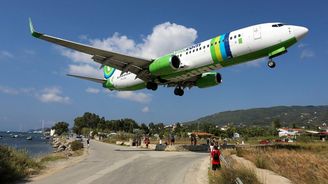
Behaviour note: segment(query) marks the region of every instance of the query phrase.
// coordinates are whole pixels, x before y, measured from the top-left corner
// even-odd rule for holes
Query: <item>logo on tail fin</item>
[[[104,78],[107,79],[111,77],[114,73],[115,72],[115,68],[113,68],[108,66],[104,66],[103,70],[104,72]]]

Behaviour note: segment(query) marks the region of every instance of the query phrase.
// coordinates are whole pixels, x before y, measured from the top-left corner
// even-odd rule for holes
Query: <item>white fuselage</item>
[[[211,44],[219,44],[220,34],[219,36],[194,45],[171,53],[172,54],[178,56],[181,62],[180,67],[177,72],[171,75],[163,76],[163,78],[173,82],[177,82],[200,74],[221,68],[225,66],[229,66],[233,64],[237,64],[240,62],[233,63],[234,61],[245,56],[251,56],[252,59],[255,59],[268,56],[266,52],[265,56],[258,51],[268,48],[294,38],[298,40],[304,36],[300,29],[304,27],[288,25],[283,25],[279,23],[267,23],[263,24],[260,24],[236,30],[226,34],[225,33],[226,39],[220,42],[227,42],[225,46],[226,48],[222,48],[211,52]],[[137,76],[132,73],[123,73],[121,76],[121,71],[117,70],[109,80],[117,90],[140,84],[147,82],[135,77]],[[227,53],[227,44],[230,46],[230,57]],[[213,54],[218,58],[218,62],[213,61]],[[214,42],[216,38],[218,43]],[[243,60],[242,63],[249,60]],[[216,54],[212,53],[216,51]]]

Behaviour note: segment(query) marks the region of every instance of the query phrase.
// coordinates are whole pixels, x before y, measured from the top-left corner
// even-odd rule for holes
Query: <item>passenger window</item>
[[[189,55],[191,52],[192,51],[189,51]]]
[[[209,47],[209,44],[206,46]]]
[[[236,38],[236,35],[233,37]]]
[[[188,55],[188,52],[186,52],[186,55]]]
[[[203,46],[203,49],[205,49],[205,46]]]
[[[232,37],[230,37],[230,40],[232,40]]]
[[[198,51],[198,48],[195,50]]]
[[[211,43],[211,46],[213,46],[213,43]]]
[[[192,51],[195,52],[195,50]]]
[[[241,34],[238,34],[238,37],[241,37]]]

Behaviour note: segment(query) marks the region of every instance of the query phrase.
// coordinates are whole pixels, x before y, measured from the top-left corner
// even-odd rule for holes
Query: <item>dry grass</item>
[[[257,178],[255,172],[252,170],[237,164],[236,162],[232,162],[232,168],[225,167],[223,164],[223,166],[220,170],[215,172],[215,174],[214,175],[212,171],[209,171],[209,183],[212,184],[235,184],[236,182],[236,178],[238,177],[243,183],[244,184],[260,184],[260,183]]]
[[[288,147],[280,149],[271,147],[272,148],[259,148],[237,149],[237,155],[242,156],[247,159],[253,162],[257,167],[271,170],[275,172],[280,175],[284,176],[289,179],[293,182],[302,184],[309,183],[314,183],[319,184],[328,183],[328,154],[327,143],[304,143],[296,145],[294,143],[295,150],[289,149]]]
[[[26,151],[22,150],[16,150],[16,149],[5,146],[0,145],[0,183],[13,183],[18,180],[23,179],[27,176],[33,174],[40,173],[38,172],[42,169],[42,165],[38,163],[38,162],[31,158],[29,156]]]

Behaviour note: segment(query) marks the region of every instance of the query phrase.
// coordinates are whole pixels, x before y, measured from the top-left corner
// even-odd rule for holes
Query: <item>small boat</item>
[[[29,140],[32,140],[32,136],[29,136],[25,139]]]
[[[12,138],[18,138],[18,135],[12,135]]]

